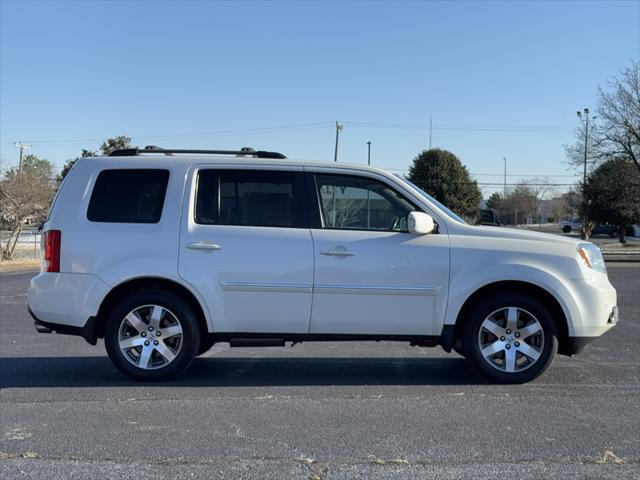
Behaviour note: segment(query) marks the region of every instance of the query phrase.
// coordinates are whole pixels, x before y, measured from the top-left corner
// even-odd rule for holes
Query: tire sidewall
[[[558,336],[556,323],[548,308],[543,304],[531,296],[517,292],[494,294],[475,303],[470,310],[472,312],[465,321],[463,332],[464,349],[468,360],[472,363],[474,368],[490,381],[497,383],[515,384],[528,382],[540,376],[550,365],[557,351],[558,345]],[[544,335],[544,344],[541,355],[534,365],[520,372],[507,373],[499,370],[489,364],[482,355],[477,339],[482,322],[493,312],[506,307],[518,307],[532,314],[539,322],[542,327]]]
[[[133,379],[150,381],[164,379],[176,375],[186,369],[194,359],[200,347],[200,331],[196,315],[191,307],[181,298],[170,292],[159,290],[144,290],[133,293],[122,299],[107,315],[105,329],[105,345],[109,357],[116,367],[123,373]],[[138,307],[151,304],[161,306],[172,312],[180,322],[183,331],[182,336],[182,345],[176,358],[169,364],[158,369],[150,370],[141,369],[130,363],[121,351],[119,345],[119,329],[122,321],[127,314]]]

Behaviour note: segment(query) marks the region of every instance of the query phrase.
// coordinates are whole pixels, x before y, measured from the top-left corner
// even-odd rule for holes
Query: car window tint
[[[323,227],[330,229],[344,229],[407,232],[407,217],[408,213],[415,210],[414,206],[402,196],[385,184],[381,182],[363,177],[339,175],[316,174],[315,178],[322,217]]]
[[[169,170],[147,169],[113,169],[111,170],[103,170],[99,175],[94,186],[87,213],[88,220],[95,222],[128,223],[158,223],[161,217],[169,175]]]
[[[202,170],[198,176],[195,219],[197,223],[207,224],[282,227],[295,227],[304,225],[306,212],[301,175],[293,172],[267,171],[224,171]]]

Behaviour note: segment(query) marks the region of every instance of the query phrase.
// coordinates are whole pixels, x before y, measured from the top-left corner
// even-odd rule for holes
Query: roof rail
[[[110,157],[129,156],[139,156],[143,154],[163,154],[169,156],[175,154],[208,154],[225,155],[248,156],[252,156],[257,158],[286,159],[287,157],[281,153],[277,152],[261,151],[257,151],[250,147],[244,147],[237,151],[233,150],[210,150],[188,149],[166,149],[155,146],[146,146],[142,149],[134,148],[115,150],[109,154]]]

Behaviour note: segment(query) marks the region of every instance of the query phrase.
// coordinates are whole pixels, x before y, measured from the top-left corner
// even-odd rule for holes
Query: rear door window
[[[203,170],[198,173],[196,200],[195,221],[200,224],[276,227],[308,227],[304,180],[301,172],[237,170]]]
[[[112,169],[102,171],[97,178],[90,200],[87,215],[88,220],[95,222],[124,223],[156,223],[160,221],[162,213],[169,176],[169,170],[153,169]]]

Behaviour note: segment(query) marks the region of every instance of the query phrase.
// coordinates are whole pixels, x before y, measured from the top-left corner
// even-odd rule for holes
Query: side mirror
[[[433,218],[429,215],[425,213],[421,212],[414,211],[409,213],[407,221],[409,233],[420,235],[425,235],[430,233],[434,231],[435,226]]]

